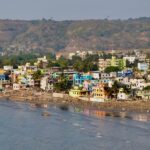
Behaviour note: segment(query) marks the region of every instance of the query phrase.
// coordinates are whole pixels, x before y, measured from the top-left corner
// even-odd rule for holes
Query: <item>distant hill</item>
[[[41,52],[54,52],[63,50],[67,50],[71,51],[81,49],[103,50],[112,49],[123,49],[142,48],[140,49],[150,48],[150,18],[137,18],[139,19],[117,20],[94,20],[72,21],[64,21],[44,20],[46,19],[40,20],[27,21],[19,20],[0,20],[0,51],[6,51],[10,53],[21,51],[28,52],[32,51]]]

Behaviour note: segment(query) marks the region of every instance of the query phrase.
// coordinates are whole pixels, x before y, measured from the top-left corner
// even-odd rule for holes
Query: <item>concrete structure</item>
[[[14,83],[13,86],[13,90],[20,90],[20,84]]]
[[[93,90],[92,93],[92,97],[95,98],[99,98],[105,100],[103,99],[107,99],[108,95],[107,97],[107,93],[104,88],[105,86],[105,84],[98,84],[98,85],[93,87],[92,90]]]
[[[46,68],[48,64],[48,60],[47,60],[46,56],[45,56],[41,58],[37,58],[37,62],[33,65],[38,66],[44,68]]]
[[[79,74],[74,74],[73,77],[73,83],[74,85],[78,85],[82,84],[85,80],[91,80],[94,78],[89,74],[82,74],[84,75],[77,73]]]
[[[147,63],[138,63],[138,69],[142,71],[147,71],[149,68],[149,64]]]
[[[5,66],[2,68],[6,71],[12,71],[13,70],[13,66]]]
[[[124,92],[123,88],[121,88],[120,87],[119,92],[117,95],[117,99],[120,100],[127,100],[128,99],[128,95]]]
[[[85,58],[87,54],[92,55],[94,54],[93,51],[76,51],[75,53],[71,52],[70,54],[69,52],[69,57],[68,55],[69,59],[73,59],[71,58],[76,55],[77,56],[81,57],[82,59],[86,59]]]
[[[122,58],[126,59],[124,60],[128,60],[130,64],[134,63],[136,59],[136,57],[134,56],[126,56]]]
[[[117,73],[117,77],[132,77],[133,75],[133,71],[131,70],[125,70],[121,71],[118,71]]]
[[[146,100],[150,100],[150,90],[144,90],[144,99]]]
[[[104,71],[107,67],[111,66],[111,59],[99,59],[99,69],[100,71]]]
[[[126,66],[126,60],[124,58],[120,59],[119,59],[114,56],[112,56],[111,62],[111,66],[118,67],[122,69],[124,69]]]
[[[146,85],[145,84],[145,80],[143,79],[130,79],[129,81],[131,85],[131,89],[138,89],[142,90]]]
[[[46,76],[42,78],[40,82],[40,88],[45,91],[52,91],[53,89],[53,82],[51,82],[49,77],[47,76]]]

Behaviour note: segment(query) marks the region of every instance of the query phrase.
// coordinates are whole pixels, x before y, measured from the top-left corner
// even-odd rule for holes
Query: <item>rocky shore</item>
[[[95,109],[109,111],[120,111],[139,112],[144,112],[149,113],[150,111],[150,101],[141,100],[133,101],[118,101],[114,100],[107,102],[100,103],[96,102],[85,101],[77,99],[72,98],[67,95],[68,94],[63,94],[63,97],[52,97],[54,96],[50,93],[43,92],[32,90],[21,90],[19,91],[9,91],[0,94],[0,98],[1,100],[5,99],[14,101],[25,102],[36,104],[43,104],[62,105],[68,105],[80,107],[85,108]]]

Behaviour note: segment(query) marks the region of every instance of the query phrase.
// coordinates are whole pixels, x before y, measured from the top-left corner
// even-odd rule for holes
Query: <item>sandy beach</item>
[[[20,91],[9,91],[0,94],[0,99],[3,100],[5,99],[8,100],[23,102],[26,102],[36,104],[42,104],[67,105],[76,106],[84,108],[99,109],[99,110],[112,111],[121,111],[140,112],[144,112],[149,113],[150,111],[150,101],[141,100],[125,101],[119,101],[113,100],[108,102],[104,102],[100,103],[96,102],[85,101],[69,97],[68,95],[64,95],[66,96],[62,98],[53,97],[51,93],[41,92],[33,90],[22,90]]]

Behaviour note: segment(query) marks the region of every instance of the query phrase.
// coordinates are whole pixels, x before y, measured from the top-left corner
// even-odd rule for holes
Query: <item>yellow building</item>
[[[69,91],[69,96],[76,98],[87,96],[88,96],[88,91],[80,88],[76,86],[74,88]]]
[[[107,99],[107,93],[104,88],[105,86],[105,85],[101,83],[96,86],[94,87],[93,88],[92,94],[93,98]]]
[[[0,74],[4,74],[5,72],[5,70],[0,68]]]

